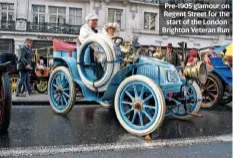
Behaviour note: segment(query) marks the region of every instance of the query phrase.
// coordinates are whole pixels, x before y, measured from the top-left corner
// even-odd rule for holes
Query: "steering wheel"
[[[119,37],[113,37],[112,39],[114,44],[117,46],[120,46],[123,42],[124,41],[123,38]]]

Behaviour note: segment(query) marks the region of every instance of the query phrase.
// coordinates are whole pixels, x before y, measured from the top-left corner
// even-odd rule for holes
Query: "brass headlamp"
[[[184,69],[184,74],[186,78],[198,79],[200,82],[204,84],[206,82],[207,78],[207,70],[206,66],[203,62],[197,61],[199,62],[192,63],[188,63],[186,67]]]

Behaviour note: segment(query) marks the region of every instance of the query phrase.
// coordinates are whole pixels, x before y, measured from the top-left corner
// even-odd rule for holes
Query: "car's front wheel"
[[[159,127],[163,121],[165,114],[166,107],[164,97],[162,92],[160,88],[154,81],[149,78],[145,76],[139,75],[135,75],[125,79],[119,86],[116,93],[115,100],[115,109],[116,115],[119,121],[123,128],[133,135],[142,136],[146,135],[151,133]]]

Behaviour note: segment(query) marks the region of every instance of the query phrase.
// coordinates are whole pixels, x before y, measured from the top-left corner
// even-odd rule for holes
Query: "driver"
[[[85,41],[85,39],[89,37],[91,35],[97,33],[99,33],[98,28],[97,30],[98,17],[95,13],[91,13],[87,15],[85,19],[86,19],[86,23],[81,27],[80,31],[79,40],[81,44]]]

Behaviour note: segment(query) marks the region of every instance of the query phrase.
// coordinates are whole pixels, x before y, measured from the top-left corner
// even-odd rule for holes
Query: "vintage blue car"
[[[68,44],[60,41],[54,41],[54,50],[53,54],[54,64],[54,68],[50,76],[48,90],[50,100],[50,104],[55,113],[63,115],[67,114],[72,108],[75,103],[77,93],[81,92],[85,100],[90,101],[95,101],[104,107],[109,108],[114,106],[117,118],[122,126],[129,132],[134,135],[143,136],[151,133],[161,125],[165,116],[168,116],[180,119],[188,119],[194,116],[198,116],[197,112],[200,108],[202,95],[199,87],[194,80],[186,80],[181,78],[176,68],[172,65],[166,62],[157,59],[146,57],[140,57],[136,56],[126,57],[127,54],[122,53],[120,45],[123,43],[123,39],[119,37],[109,39],[101,35],[92,35],[80,46],[79,44],[75,45]],[[205,75],[205,73],[200,75]]]

